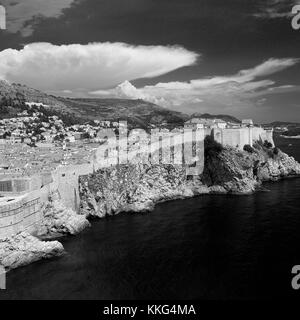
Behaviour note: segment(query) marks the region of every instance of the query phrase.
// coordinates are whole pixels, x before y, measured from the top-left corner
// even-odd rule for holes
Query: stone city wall
[[[23,179],[17,176],[11,176],[11,180],[9,180],[9,176],[6,174],[5,182],[9,181],[12,186],[18,185],[19,181],[22,181],[21,186],[24,186],[24,181],[26,181],[26,190],[22,188],[18,195],[14,187],[11,192],[0,192],[1,197],[0,200],[0,238],[6,237],[24,230],[30,231],[34,226],[38,222],[42,219],[43,208],[48,200],[48,196],[52,190],[51,185],[53,181],[51,174],[45,174],[40,176],[37,175]]]
[[[26,195],[28,196],[21,197],[1,205],[0,208],[0,236],[1,238],[9,236],[29,228],[42,219],[42,210],[41,212],[42,205],[40,197],[32,195]]]
[[[273,130],[271,129],[264,129],[260,127],[253,127],[253,140],[256,141],[260,141],[262,142],[267,141],[273,144],[274,147],[275,145],[273,138]]]
[[[253,139],[252,134],[252,128],[244,127],[246,128],[239,128],[213,129],[213,134],[214,140],[225,146],[228,146],[240,149],[241,150],[243,149],[244,145],[248,144],[252,146]]]
[[[49,187],[51,191],[58,191],[59,194],[63,203],[67,208],[71,208],[77,212],[79,207],[80,200],[79,195],[79,184],[78,186],[79,176],[87,175],[93,172],[93,170],[97,170],[93,166],[93,162],[85,164],[77,165],[62,166],[57,168],[52,174],[53,181]]]
[[[273,136],[273,130],[266,130],[262,128],[258,127],[245,127],[241,128],[229,128],[221,129],[217,128],[212,130],[212,133],[214,140],[225,146],[230,146],[242,150],[246,144],[252,146],[254,142],[259,141],[263,142],[266,140],[274,145]]]
[[[43,209],[48,200],[50,192],[58,192],[64,205],[78,212],[80,200],[79,189],[79,177],[87,175],[96,171],[101,168],[111,166],[117,164],[112,158],[118,157],[118,152],[113,145],[107,154],[107,159],[103,159],[103,154],[97,156],[97,152],[88,163],[73,165],[61,165],[51,172],[45,174],[29,177],[2,175],[0,178],[0,185],[3,190],[0,189],[0,195],[13,198],[8,202],[0,199],[0,237],[12,235],[25,229],[29,230],[33,228],[34,224],[42,219]],[[273,143],[272,130],[263,130],[262,128],[244,127],[246,128],[228,129],[222,129],[216,128],[212,130],[202,129],[197,130],[197,134],[201,141],[196,147],[195,161],[198,165],[195,170],[189,168],[189,174],[200,174],[203,172],[204,160],[204,139],[206,135],[212,135],[216,141],[224,145],[228,145],[242,149],[246,143],[252,145],[252,142],[258,140],[267,140]],[[147,153],[156,154],[162,146],[167,148],[169,143],[163,145],[160,139],[147,146],[144,142],[139,146],[133,144],[130,151],[134,150],[133,154],[133,158],[137,151],[141,154],[137,157],[141,159],[150,159]],[[178,152],[174,152],[174,154],[181,154],[182,147],[185,142],[182,134],[178,133],[169,139],[174,142]],[[168,158],[168,151],[162,150],[163,156]],[[171,162],[175,162],[181,160],[175,157]],[[193,160],[190,155],[188,160]],[[188,147],[184,145],[186,151]],[[122,160],[126,162],[127,158]]]

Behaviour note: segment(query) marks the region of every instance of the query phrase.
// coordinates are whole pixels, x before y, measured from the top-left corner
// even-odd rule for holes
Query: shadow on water
[[[232,299],[294,297],[295,293],[291,288],[291,269],[293,265],[300,264],[300,220],[299,209],[300,179],[293,179],[265,185],[271,192],[262,192],[247,196],[202,196],[192,199],[169,202],[158,205],[151,214],[123,214],[106,219],[94,221],[92,227],[76,237],[67,237],[61,240],[68,254],[60,258],[38,262],[29,266],[10,272],[7,278],[7,291],[0,291],[0,298],[15,299],[162,299]],[[295,152],[299,151],[298,144]]]

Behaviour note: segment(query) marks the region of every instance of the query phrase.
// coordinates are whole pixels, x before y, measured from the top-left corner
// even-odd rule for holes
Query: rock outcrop
[[[57,241],[42,241],[31,235],[25,232],[23,232],[9,238],[0,239],[0,264],[8,270],[27,265],[31,263],[42,259],[46,259],[54,257],[60,256],[64,253],[64,249],[61,243]]]
[[[290,157],[276,148],[267,148],[258,144],[251,152],[238,150],[233,148],[218,146],[206,149],[205,166],[203,175],[189,179],[184,168],[171,165],[132,164],[102,169],[91,175],[82,177],[80,181],[80,190],[81,198],[80,213],[87,217],[92,216],[103,217],[116,214],[122,211],[142,212],[152,210],[156,203],[176,199],[181,199],[209,193],[222,193],[247,194],[255,192],[264,181],[272,181],[287,177],[300,176],[300,165],[294,158]]]
[[[23,266],[42,259],[55,257],[63,254],[64,249],[61,243],[57,241],[42,241],[43,239],[47,239],[69,234],[74,235],[79,233],[84,229],[90,226],[90,224],[84,216],[76,214],[73,210],[65,207],[63,205],[60,201],[57,193],[53,193],[49,198],[49,201],[46,205],[43,211],[43,218],[39,223],[35,225],[31,233],[23,232],[8,238],[0,239],[0,264],[8,270]]]
[[[232,148],[224,148],[219,152],[211,153],[206,156],[205,163],[205,167],[202,179],[203,183],[210,187],[212,192],[244,194],[255,192],[261,186],[262,182],[275,181],[283,178],[294,177],[300,175],[300,164],[293,158],[282,152],[276,148],[266,148],[257,143],[251,152],[242,151]]]
[[[139,212],[153,210],[155,203],[163,201],[192,197],[194,194],[191,187],[187,186],[186,181],[185,170],[181,167],[177,167],[170,165],[130,164],[117,167],[112,167],[100,170],[93,174],[87,177],[82,177],[80,181],[81,207],[81,215],[103,217],[116,214],[122,211],[128,211]]]
[[[18,234],[10,238],[0,240],[0,264],[9,270],[42,259],[62,255],[64,248],[58,241],[45,242],[40,239],[54,237],[67,234],[77,234],[90,225],[87,218],[93,216],[101,218],[122,212],[140,212],[152,210],[156,203],[177,199],[182,199],[208,193],[224,193],[247,194],[256,191],[264,181],[275,181],[282,178],[300,176],[300,164],[293,158],[275,148],[265,147],[259,144],[247,151],[241,151],[233,148],[223,147],[216,144],[205,148],[205,167],[202,176],[187,177],[185,168],[179,166],[158,164],[160,165],[143,164],[139,163],[112,167],[102,169],[88,176],[81,176],[79,186],[81,199],[80,210],[81,215],[77,215],[74,211],[63,206],[57,193],[52,194],[44,209],[44,219],[36,226],[34,234],[39,239],[26,233]]]
[[[55,237],[59,235],[74,235],[79,233],[91,225],[89,222],[84,216],[78,214],[71,209],[64,206],[55,194],[50,197],[49,201],[46,205],[43,214],[43,218],[41,222],[36,225],[34,234],[40,238],[48,238]]]
[[[282,152],[280,152],[273,158],[268,158],[266,162],[261,161],[258,165],[258,170],[257,175],[259,180],[264,181],[275,181],[279,180],[283,178],[299,176],[300,174],[300,164],[293,158]]]

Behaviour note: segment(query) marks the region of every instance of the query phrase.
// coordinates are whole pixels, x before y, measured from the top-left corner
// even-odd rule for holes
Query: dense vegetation
[[[206,137],[204,141],[205,157],[214,157],[219,154],[223,150],[223,146],[219,143],[214,140],[211,136],[206,136]]]
[[[253,152],[254,154],[254,148],[252,147],[248,144],[246,144],[243,149],[245,151],[252,154]]]

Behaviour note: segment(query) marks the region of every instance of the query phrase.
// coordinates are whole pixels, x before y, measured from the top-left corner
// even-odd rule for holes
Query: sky
[[[73,97],[116,98],[143,99],[173,110],[188,113],[230,114],[240,118],[251,118],[260,123],[278,120],[300,122],[300,30],[292,29],[292,20],[298,19],[292,9],[300,0],[73,0],[0,0],[0,4],[6,8],[6,30],[0,30],[0,79],[24,84],[51,94]]]

